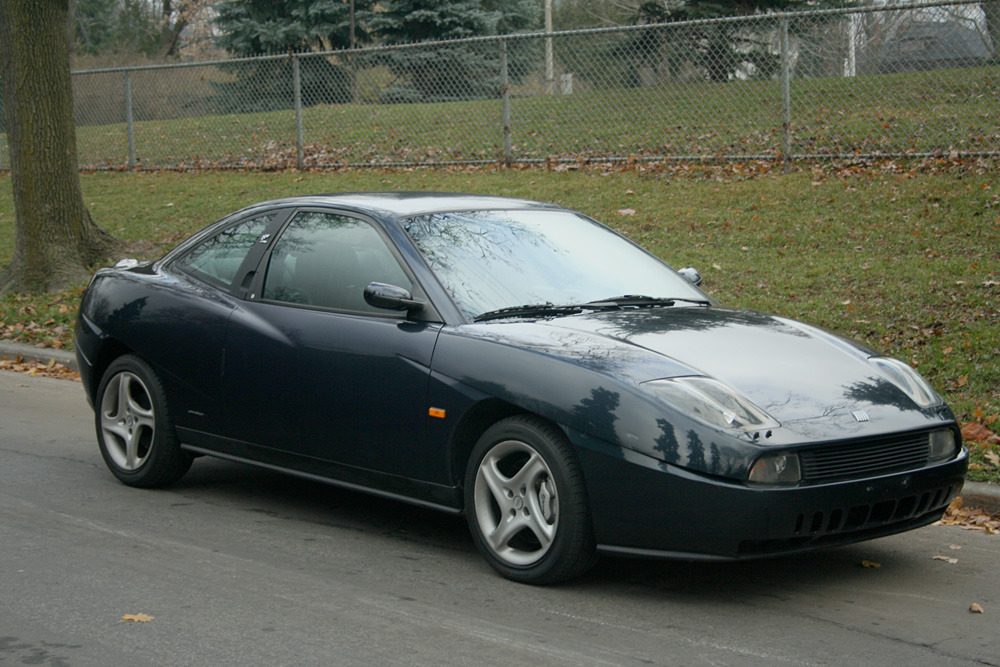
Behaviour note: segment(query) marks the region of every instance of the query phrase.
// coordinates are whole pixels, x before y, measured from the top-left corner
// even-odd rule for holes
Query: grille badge
[[[870,420],[868,414],[863,410],[856,410],[852,411],[852,415],[857,422],[867,422]]]

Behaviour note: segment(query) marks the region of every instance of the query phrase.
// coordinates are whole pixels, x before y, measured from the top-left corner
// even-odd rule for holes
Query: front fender
[[[127,352],[135,353],[152,365],[173,401],[172,416],[178,425],[193,425],[201,430],[217,430],[222,423],[225,408],[221,388],[225,323],[238,302],[225,293],[169,274],[140,267],[134,270],[106,269],[97,273],[82,300],[75,333],[82,376],[91,403],[104,370],[114,357]]]
[[[545,332],[529,346],[521,336],[517,342],[494,336],[468,335],[457,328],[443,331],[434,354],[433,370],[440,379],[448,378],[453,388],[469,404],[488,396],[545,418],[562,426],[576,445],[625,456],[625,450],[635,451],[667,464],[689,467],[718,476],[744,478],[754,457],[752,444],[712,429],[676,411],[640,387],[637,377],[648,375],[650,365],[669,364],[673,367],[660,370],[666,376],[685,373],[677,364],[631,345],[609,350],[606,343],[598,349],[591,338],[557,330],[558,340],[545,344]]]

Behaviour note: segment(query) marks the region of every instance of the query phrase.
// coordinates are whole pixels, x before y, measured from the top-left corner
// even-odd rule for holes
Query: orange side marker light
[[[429,416],[436,418],[443,419],[446,417],[446,412],[444,409],[431,407],[428,412]]]

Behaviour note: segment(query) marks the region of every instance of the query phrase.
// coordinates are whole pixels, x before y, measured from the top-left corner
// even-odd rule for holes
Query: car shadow
[[[205,457],[197,459],[189,474],[171,488],[171,492],[197,502],[222,505],[252,514],[369,534],[433,550],[464,553],[471,559],[479,559],[464,518],[393,500],[246,465]],[[676,599],[689,596],[698,600],[765,597],[786,598],[797,589],[848,584],[866,585],[871,579],[870,569],[917,567],[919,555],[900,550],[889,538],[785,556],[742,561],[714,562],[638,559],[602,556],[592,570],[582,578],[563,584],[559,588],[615,591],[642,590],[662,593]]]
[[[716,597],[729,600],[745,596],[789,597],[796,589],[848,584],[856,580],[861,587],[869,584],[872,574],[867,570],[900,567],[907,558],[876,540],[853,545],[825,548],[797,554],[741,561],[709,562],[667,560],[645,560],[603,557],[588,577],[591,584],[629,586],[660,590],[673,596]]]
[[[444,513],[404,502],[251,466],[207,457],[197,459],[188,474],[169,489],[186,497],[211,504],[219,503],[250,513],[322,526],[341,528],[366,534],[378,535],[434,548],[475,554],[475,549],[463,517]]]

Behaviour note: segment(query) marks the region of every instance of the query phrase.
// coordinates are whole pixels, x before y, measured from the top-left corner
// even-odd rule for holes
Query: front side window
[[[266,273],[262,298],[267,300],[341,310],[386,313],[367,304],[364,299],[364,289],[370,282],[381,282],[412,290],[412,284],[382,238],[372,225],[362,220],[343,215],[321,212],[304,211],[296,214],[274,244]]]
[[[200,279],[220,287],[227,288],[231,286],[241,265],[249,252],[274,217],[273,213],[255,217],[228,228],[198,245],[179,259],[175,264],[177,268]]]

